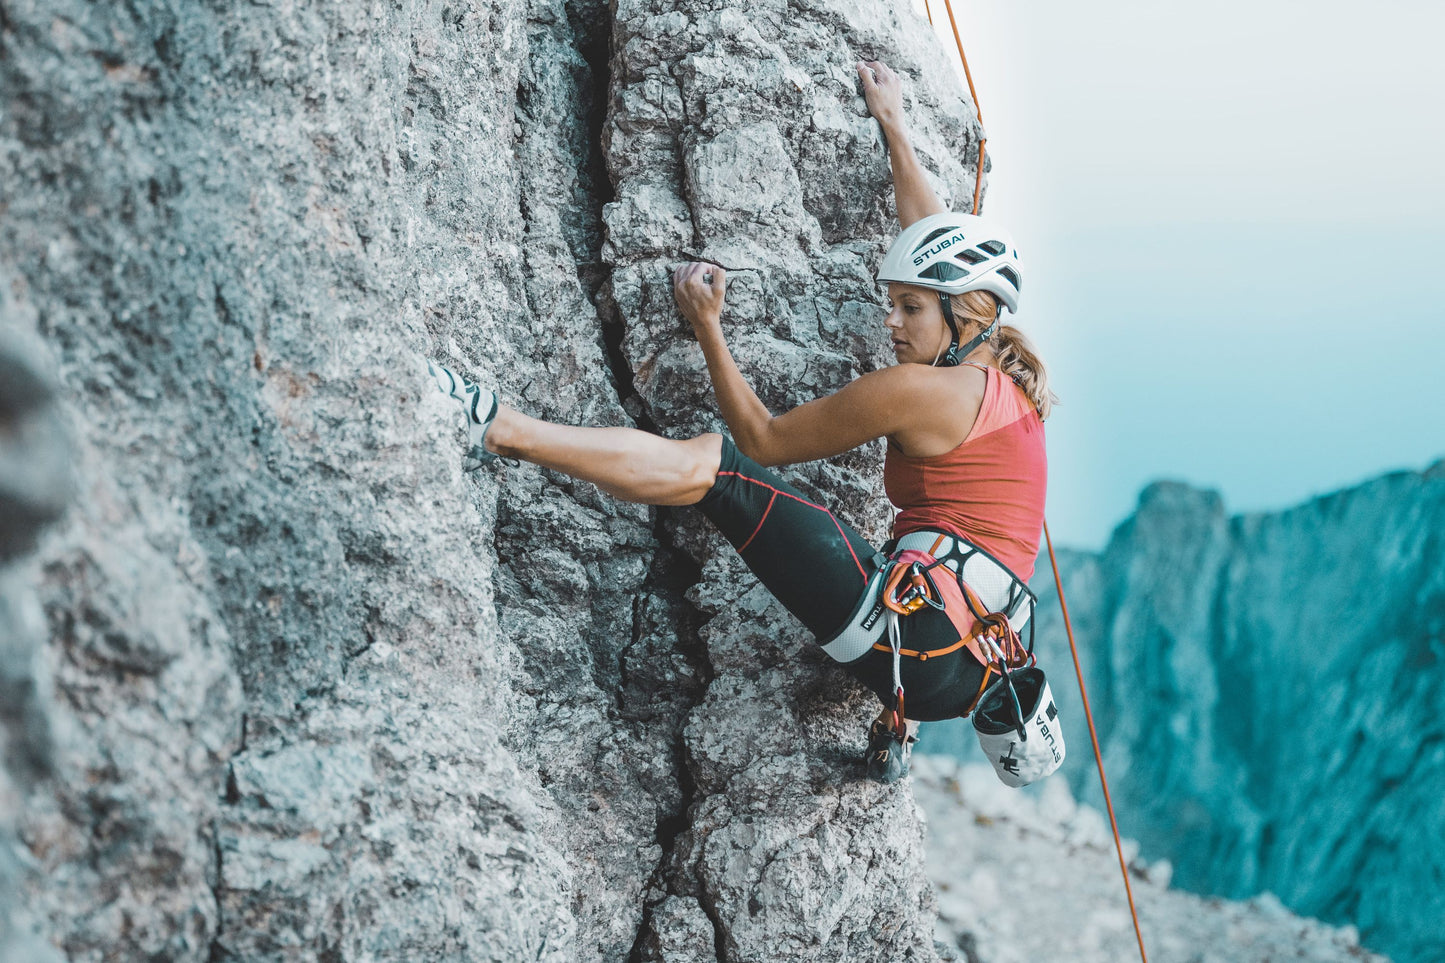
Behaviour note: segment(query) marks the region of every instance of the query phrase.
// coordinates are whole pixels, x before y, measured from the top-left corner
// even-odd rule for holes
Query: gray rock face
[[[1064,557],[1065,585],[1121,827],[1152,856],[1172,859],[1176,886],[1239,899],[1270,891],[1297,913],[1359,926],[1364,944],[1401,961],[1445,959],[1445,878],[1444,730],[1438,710],[1445,688],[1445,573],[1438,562],[1445,547],[1445,462],[1422,473],[1399,472],[1280,513],[1228,516],[1217,496],[1172,483],[1153,485],[1101,554]],[[1067,777],[1084,799],[1103,805],[1051,578],[1046,566],[1034,585],[1042,599],[1038,636],[1070,740]],[[931,746],[976,754],[955,731],[935,734]]]
[[[718,427],[699,353],[672,309],[668,270],[688,250],[734,266],[728,322],[740,362],[776,408],[806,400],[883,361],[871,268],[892,228],[886,157],[854,84],[853,60],[883,56],[909,75],[946,56],[921,26],[875,4],[715,6],[506,0],[249,6],[20,0],[0,16],[1,285],[8,313],[38,331],[59,365],[59,408],[9,335],[0,350],[0,500],[5,561],[33,549],[0,590],[6,751],[0,795],[0,945],[7,959],[134,960],[934,960],[933,899],[922,868],[922,832],[909,790],[863,784],[858,761],[868,704],[693,515],[620,505],[586,486],[529,466],[464,478],[456,413],[427,383],[422,358],[432,354],[490,383],[527,412],[572,423],[652,426],[674,436]],[[979,127],[955,88],[920,86],[910,92],[919,146],[946,196],[969,196]],[[795,477],[875,533],[883,522],[875,451],[804,468]],[[57,516],[71,475],[79,481],[69,518],[35,547],[40,524]]]
[[[512,111],[480,73],[514,77],[520,32],[487,30],[490,15],[521,22],[520,12],[387,6],[239,11],[143,4],[123,8],[16,4],[6,9],[4,75],[7,215],[3,229],[5,283],[56,351],[80,442],[81,497],[67,529],[43,547],[41,592],[52,638],[44,656],[57,696],[57,775],[25,800],[18,833],[36,863],[25,898],[70,959],[316,959],[334,955],[566,959],[568,876],[538,800],[500,736],[512,669],[497,644],[491,582],[490,507],[478,514],[450,455],[458,433],[424,383],[418,358],[440,311],[464,314],[489,331],[513,303],[496,277],[467,269],[515,246],[513,172],[491,160]],[[511,889],[532,896],[505,903],[495,897]]]
[[[16,837],[24,798],[51,777],[56,746],[51,681],[36,655],[44,643],[44,616],[33,588],[34,564],[25,560],[44,527],[60,518],[74,484],[69,471],[70,440],[56,401],[56,388],[44,349],[33,333],[34,318],[24,315],[0,288],[0,958],[48,963],[61,958],[45,942],[41,923],[16,896],[35,865]]]
[[[667,5],[619,3],[616,8],[613,106],[604,140],[617,198],[605,208],[611,298],[625,324],[621,347],[646,416],[672,435],[719,429],[700,350],[678,332],[668,270],[690,251],[732,267],[726,322],[736,358],[768,405],[779,410],[804,402],[882,363],[871,267],[892,227],[885,151],[855,89],[852,62],[884,51],[912,74],[937,49],[909,46],[923,37],[917,29],[901,30],[888,9],[862,5],[803,9],[782,5],[678,11]],[[868,703],[809,647],[807,634],[748,577],[729,549],[704,532],[697,517],[681,512],[667,521],[674,535],[704,566],[690,597],[710,618],[703,630],[710,684],[686,723],[683,746],[693,795],[689,821],[658,881],[670,898],[652,916],[643,959],[686,960],[700,930],[696,906],[712,921],[719,959],[932,959],[931,898],[922,869],[919,830],[909,795],[859,782],[858,752]],[[793,480],[824,495],[853,525],[881,535],[885,521],[877,451],[795,470]],[[916,115],[931,118],[922,134],[948,183],[972,191],[965,150],[944,151],[942,143],[977,144],[970,112],[953,91],[924,89]]]

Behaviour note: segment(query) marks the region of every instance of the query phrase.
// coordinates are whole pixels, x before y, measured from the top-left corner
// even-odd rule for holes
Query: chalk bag
[[[1044,672],[1036,667],[1027,667],[1005,673],[985,691],[973,715],[973,724],[981,746],[1002,782],[1011,787],[1022,787],[1043,778],[1056,770],[1065,759],[1065,745],[1056,707]]]

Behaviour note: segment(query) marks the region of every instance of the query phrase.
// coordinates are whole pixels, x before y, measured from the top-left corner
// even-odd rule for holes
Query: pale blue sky
[[[1375,4],[1230,0],[1186,7],[1142,0],[1073,4],[1057,0],[953,0],[976,84],[994,163],[985,210],[1010,222],[1027,266],[1020,322],[1040,343],[1063,402],[1050,421],[1050,526],[1059,544],[1100,547],[1150,479],[1173,478],[1220,490],[1230,511],[1279,508],[1396,468],[1422,468],[1445,455],[1445,318],[1445,228],[1445,126],[1439,121],[1445,78],[1435,46],[1445,34],[1445,5],[1388,1]],[[937,24],[948,30],[942,0],[931,0]]]

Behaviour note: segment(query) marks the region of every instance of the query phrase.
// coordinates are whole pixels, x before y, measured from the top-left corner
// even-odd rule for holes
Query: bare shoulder
[[[873,390],[894,391],[914,402],[956,405],[972,403],[975,407],[981,404],[986,390],[988,377],[986,371],[972,365],[960,365],[956,367],[934,367],[921,364],[897,364],[864,375],[858,379],[858,383],[868,383]]]
[[[915,364],[905,364],[889,369],[899,371],[896,382],[901,394],[907,395],[912,412],[904,427],[893,434],[890,439],[906,454],[916,457],[929,457],[946,453],[961,444],[971,431],[981,409],[988,383],[987,372],[972,365],[938,368]]]
[[[986,371],[972,365],[962,365],[955,367],[936,367],[913,363],[891,365],[862,375],[853,384],[866,385],[872,390],[891,390],[922,400],[964,399],[973,395],[981,402],[987,383]]]

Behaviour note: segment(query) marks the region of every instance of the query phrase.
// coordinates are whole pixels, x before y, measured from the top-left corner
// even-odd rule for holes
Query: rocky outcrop
[[[37,332],[55,358],[63,404],[43,409],[72,426],[77,496],[68,518],[6,582],[6,617],[26,624],[5,643],[7,757],[0,836],[18,902],[0,909],[69,960],[469,960],[934,959],[932,897],[922,869],[922,833],[908,789],[867,786],[856,777],[866,699],[807,648],[807,637],[690,516],[618,504],[590,488],[530,466],[464,478],[454,411],[427,386],[421,358],[438,355],[544,418],[685,433],[716,426],[700,356],[672,309],[666,270],[689,251],[733,266],[729,324],[742,362],[772,405],[794,404],[880,362],[870,268],[891,228],[886,155],[854,85],[853,60],[882,55],[910,75],[943,56],[921,24],[876,5],[676,6],[560,0],[226,6],[141,2],[117,6],[21,1],[0,13],[0,141],[5,173],[0,265],[9,316]],[[968,194],[979,128],[955,87],[921,85],[910,92],[924,157],[948,195]],[[865,528],[879,525],[874,459],[855,455],[796,474]],[[62,489],[47,467],[29,487],[17,547],[55,512]],[[31,409],[6,377],[7,413]]]
[[[24,797],[44,785],[54,771],[55,741],[51,680],[36,656],[45,643],[44,617],[34,591],[34,563],[28,559],[43,528],[62,516],[73,484],[69,466],[70,440],[56,401],[56,387],[43,346],[33,334],[33,318],[26,318],[0,287],[0,958],[47,963],[61,959],[44,939],[45,927],[16,896],[33,871],[35,862],[17,842],[18,821]]]
[[[1075,802],[1064,780],[1046,780],[1035,794],[1006,790],[986,763],[960,764],[938,755],[918,757],[913,772],[913,790],[927,818],[928,871],[939,893],[940,925],[965,962],[1024,963],[1057,955],[1061,946],[1075,963],[1109,963],[1136,958],[1140,952],[1107,818],[1095,808]],[[1126,839],[1123,844],[1148,959],[1220,963],[1357,963],[1386,963],[1385,958],[1362,950],[1355,926],[1333,927],[1293,915],[1270,893],[1242,902],[1205,898],[1170,888],[1171,865],[1166,861],[1140,862],[1137,843]]]
[[[1438,561],[1445,548],[1445,465],[1444,461],[1423,472],[1398,472],[1282,512],[1229,516],[1217,495],[1172,482],[1152,485],[1102,553],[1063,557],[1066,589],[1120,823],[1151,858],[1168,857],[1175,865],[1174,882],[1187,890],[1236,898],[1271,892],[1297,913],[1359,927],[1365,945],[1403,961],[1442,959],[1445,892],[1438,884],[1445,836],[1445,730],[1437,713],[1445,688],[1445,578]],[[1064,772],[1084,800],[1103,805],[1052,582],[1046,565],[1034,584],[1042,599],[1038,636],[1064,718],[1071,753]],[[932,747],[976,754],[956,728],[933,734]]]
[[[700,350],[678,331],[668,269],[692,252],[730,267],[727,325],[737,361],[774,411],[797,405],[882,363],[871,265],[892,228],[886,153],[857,93],[853,61],[887,55],[912,75],[936,51],[915,26],[902,28],[889,8],[855,4],[678,10],[667,4],[623,2],[616,5],[613,105],[603,143],[617,198],[605,208],[610,299],[623,323],[621,348],[646,418],[673,435],[719,429]],[[688,513],[667,518],[667,536],[703,564],[690,598],[708,620],[702,629],[709,683],[687,721],[682,746],[692,795],[689,819],[658,879],[668,898],[650,917],[644,959],[690,960],[707,918],[720,959],[932,959],[932,912],[911,796],[858,781],[857,757],[867,702],[808,646],[806,634],[759,589],[734,556]],[[966,155],[978,139],[971,112],[954,90],[920,87],[916,92],[922,139],[950,190],[972,190]],[[879,460],[875,451],[802,467],[791,476],[807,490],[820,492],[861,530],[881,531]]]

